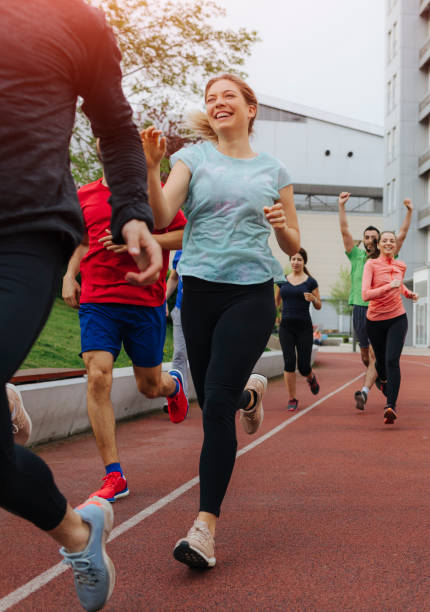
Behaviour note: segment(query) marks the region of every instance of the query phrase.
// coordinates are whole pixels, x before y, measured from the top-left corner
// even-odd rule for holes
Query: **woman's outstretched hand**
[[[162,131],[155,128],[155,126],[151,126],[143,130],[142,130],[140,134],[145,155],[148,169],[152,169],[158,166],[166,153],[166,138],[162,135]]]

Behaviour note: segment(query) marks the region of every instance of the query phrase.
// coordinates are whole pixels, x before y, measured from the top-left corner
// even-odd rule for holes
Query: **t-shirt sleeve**
[[[278,181],[278,190],[282,189],[282,188],[291,184],[292,183],[291,178],[289,174],[285,165],[281,163],[280,164],[279,168]]]
[[[353,261],[357,256],[358,247],[355,244],[352,249],[349,252],[345,251],[346,256],[348,257],[350,261]]]
[[[309,292],[311,292],[318,287],[318,283],[315,278],[311,277],[310,276],[309,283]]]
[[[193,173],[197,165],[198,160],[199,156],[198,145],[192,145],[190,146],[184,147],[172,155],[169,160],[171,168],[173,168],[174,164],[179,160],[186,164],[189,169]]]

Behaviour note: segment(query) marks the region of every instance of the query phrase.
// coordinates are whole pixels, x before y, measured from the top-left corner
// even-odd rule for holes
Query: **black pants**
[[[408,327],[408,323],[406,313],[391,319],[376,321],[367,320],[367,330],[370,341],[375,354],[376,362],[376,369],[379,377],[383,380],[387,381],[386,389],[387,393],[387,404],[395,407],[399,391],[401,378],[400,367],[399,362]]]
[[[190,368],[199,403],[203,413],[204,440],[200,460],[200,510],[219,516],[221,504],[228,486],[235,460],[237,445],[235,423],[235,414],[238,408],[244,408],[250,400],[249,392],[244,392],[244,387],[257,361],[265,349],[274,324],[276,313],[272,281],[260,284],[243,286],[209,282],[192,277],[183,277],[184,291],[181,312],[183,330],[186,342]]]
[[[287,372],[295,372],[297,363],[299,371],[302,376],[307,376],[312,372],[311,362],[313,339],[313,329],[311,320],[289,319],[283,319],[279,328],[279,337],[284,359],[284,370]]]
[[[55,485],[51,472],[45,462],[24,447],[14,444],[10,414],[5,385],[22,363],[41,330],[49,314],[55,295],[55,289],[61,274],[64,255],[61,247],[60,234],[53,232],[36,232],[1,238],[0,246],[0,506],[32,522],[43,530],[50,530],[56,527],[64,517],[66,510],[66,501]]]

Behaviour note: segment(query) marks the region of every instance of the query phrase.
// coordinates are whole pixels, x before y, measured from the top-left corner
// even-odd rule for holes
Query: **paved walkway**
[[[295,415],[285,412],[286,396],[282,380],[271,381],[265,401],[265,422],[255,437],[239,432],[239,456],[220,519],[217,537],[217,567],[207,572],[192,571],[174,561],[171,551],[177,539],[185,534],[197,511],[198,491],[195,480],[202,434],[200,409],[194,404],[185,423],[173,426],[162,412],[118,425],[118,440],[131,494],[115,504],[115,532],[109,550],[117,568],[117,586],[106,611],[276,611],[430,611],[429,459],[430,455],[430,409],[426,384],[430,366],[430,358],[418,355],[402,357],[403,384],[399,400],[399,420],[393,427],[383,425],[382,413],[383,399],[377,390],[372,392],[366,409],[362,414],[354,409],[351,395],[361,382],[362,370],[358,355],[320,351],[316,368],[321,382],[321,394],[315,399],[301,379],[298,388],[301,410]],[[33,612],[78,611],[70,571],[59,574],[57,547],[46,536],[14,516],[0,510],[0,611]],[[38,449],[53,469],[60,487],[75,505],[99,485],[102,469],[92,437],[88,435]]]

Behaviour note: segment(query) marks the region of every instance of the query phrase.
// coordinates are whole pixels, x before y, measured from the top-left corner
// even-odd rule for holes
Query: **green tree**
[[[90,4],[102,8],[116,35],[122,54],[122,66],[124,77],[124,88],[135,112],[136,120],[140,126],[147,120],[156,121],[173,141],[185,137],[180,125],[180,118],[189,105],[200,103],[204,82],[213,75],[227,70],[246,77],[241,70],[246,57],[250,55],[252,45],[259,40],[256,31],[249,31],[244,28],[233,30],[219,25],[226,12],[212,0],[203,0],[199,2],[146,0],[89,0]],[[78,184],[91,180],[95,172],[100,172],[94,153],[95,144],[86,120],[80,112],[76,125],[72,142],[72,170]]]
[[[348,303],[351,284],[350,272],[347,266],[341,266],[335,283],[330,288],[330,298],[329,300],[333,305],[338,315],[349,315],[352,311],[352,307]]]

